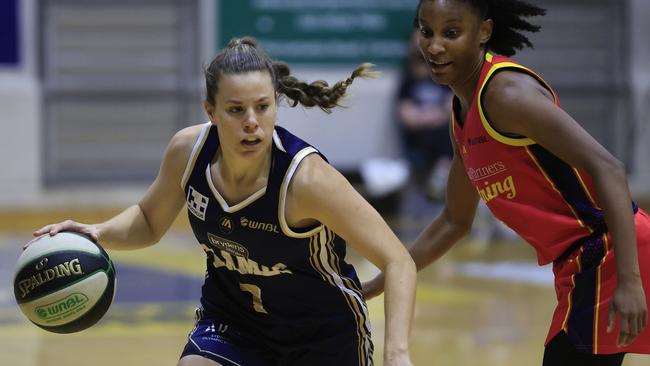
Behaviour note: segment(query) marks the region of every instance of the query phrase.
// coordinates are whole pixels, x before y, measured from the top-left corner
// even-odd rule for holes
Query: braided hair
[[[526,2],[519,0],[457,0],[467,2],[477,13],[481,19],[492,19],[494,24],[492,34],[490,39],[486,45],[487,49],[497,54],[507,56],[511,56],[525,47],[534,47],[528,38],[521,33],[522,31],[531,32],[538,32],[541,27],[528,22],[523,18],[534,16],[545,15],[546,10]],[[417,9],[416,15],[414,21],[414,26],[418,27],[418,16],[422,2],[431,0],[420,0]]]
[[[373,64],[365,63],[356,68],[348,78],[338,82],[330,87],[326,81],[320,80],[309,83],[299,80],[291,75],[291,70],[286,63],[273,61],[264,51],[253,37],[233,38],[227,46],[218,53],[205,71],[206,89],[206,100],[213,105],[218,91],[218,83],[221,75],[227,75],[238,74],[255,71],[266,71],[270,74],[276,93],[287,98],[292,108],[300,104],[307,107],[317,106],[327,113],[331,113],[332,109],[340,106],[339,102],[344,98],[347,89],[356,77],[369,78],[377,77],[378,73],[370,70]]]

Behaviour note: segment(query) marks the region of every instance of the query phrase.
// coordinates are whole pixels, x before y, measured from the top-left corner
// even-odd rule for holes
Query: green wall
[[[231,38],[246,35],[251,35],[257,38],[272,57],[291,63],[323,64],[358,63],[367,61],[382,65],[399,63],[404,57],[406,46],[418,0],[220,0],[217,7],[217,49],[224,47]]]

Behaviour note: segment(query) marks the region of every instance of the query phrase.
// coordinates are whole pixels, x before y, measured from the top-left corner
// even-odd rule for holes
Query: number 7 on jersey
[[[253,305],[254,310],[258,312],[268,314],[268,313],[264,308],[262,303],[261,294],[261,289],[256,285],[240,283],[240,289],[243,291],[248,292],[252,295]]]

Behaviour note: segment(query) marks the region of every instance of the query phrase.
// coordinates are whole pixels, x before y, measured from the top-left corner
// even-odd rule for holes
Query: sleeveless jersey
[[[371,347],[368,312],[354,268],[344,260],[346,252],[345,242],[324,225],[299,230],[290,228],[285,219],[285,200],[291,179],[303,158],[319,151],[277,125],[273,135],[271,164],[267,186],[235,205],[229,205],[214,186],[210,171],[210,165],[219,147],[217,126],[208,122],[204,126],[192,152],[181,183],[186,195],[189,219],[193,232],[207,256],[207,271],[201,301],[204,310],[256,335],[262,335],[267,342],[277,347],[288,344],[295,345],[314,340],[311,332],[322,334],[328,326],[332,330],[354,327],[359,340],[359,355],[369,354]]]
[[[462,126],[457,118],[458,100],[454,97],[454,112],[452,116],[452,132],[469,179],[495,216],[516,232],[534,247],[540,265],[546,264],[559,258],[575,245],[603,235],[607,230],[602,210],[598,206],[592,178],[584,172],[568,164],[529,138],[508,136],[493,128],[483,108],[482,95],[488,82],[498,71],[513,70],[531,75],[552,93],[556,104],[560,105],[557,95],[539,75],[507,58],[487,53],[481,72],[473,101]],[[633,203],[633,210],[638,211]]]

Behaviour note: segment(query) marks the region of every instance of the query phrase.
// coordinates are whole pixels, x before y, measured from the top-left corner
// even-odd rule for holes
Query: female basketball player
[[[291,76],[287,65],[273,62],[251,37],[234,40],[216,56],[206,71],[206,110],[211,122],[183,129],[173,137],[166,151],[158,176],[140,202],[104,223],[89,225],[69,221],[43,227],[35,235],[71,230],[87,233],[108,249],[136,249],[157,243],[168,229],[183,205],[187,205],[191,226],[207,257],[207,272],[196,322],[178,364],[182,366],[217,365],[227,366],[298,365],[371,365],[373,348],[367,309],[355,270],[344,260],[347,242],[386,273],[386,328],[384,365],[411,365],[408,350],[408,341],[414,301],[415,266],[407,251],[378,214],[325,159],[316,149],[275,124],[279,97],[287,97],[294,105],[317,106],[328,112],[336,107],[355,77],[371,76],[367,65],[360,67],[346,80],[331,86],[321,80],[307,85]]]
[[[645,295],[650,289],[650,218],[631,201],[623,166],[561,109],[557,97],[548,84],[534,72],[501,55],[509,56],[530,43],[519,31],[538,31],[524,17],[544,14],[544,10],[518,0],[420,0],[416,20],[420,32],[419,47],[430,67],[434,81],[450,86],[454,93],[451,136],[455,151],[447,187],[447,205],[442,214],[427,227],[410,249],[418,268],[424,267],[442,255],[468,231],[479,199],[483,199],[497,217],[517,232],[535,248],[540,265],[553,262],[558,303],[547,339],[543,365],[621,365],[625,352],[650,353],[650,331],[647,327],[647,304]],[[364,285],[367,297],[378,293],[383,285],[381,276]]]

